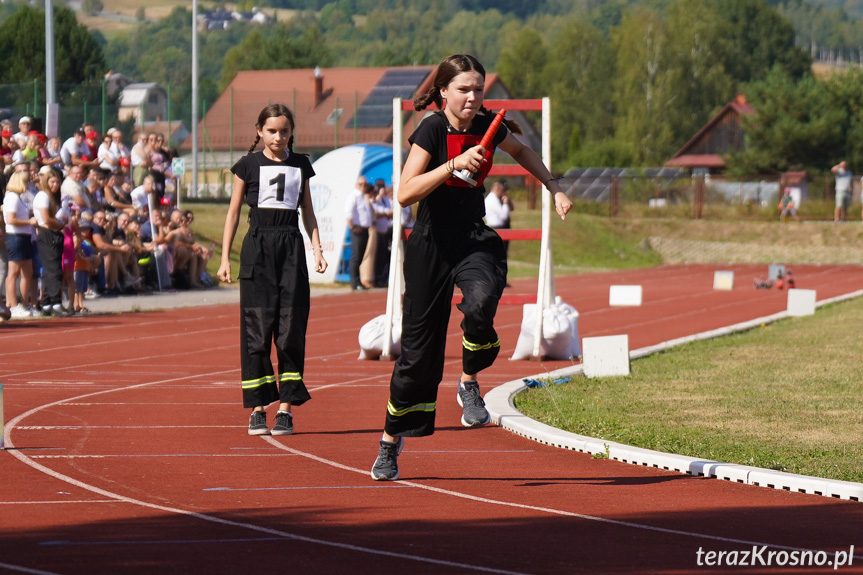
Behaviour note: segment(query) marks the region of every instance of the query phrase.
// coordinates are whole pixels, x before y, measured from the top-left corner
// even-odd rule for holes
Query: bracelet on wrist
[[[550,178],[543,183],[544,187],[548,187],[549,182],[558,182],[558,180],[559,179],[551,177],[553,178]]]

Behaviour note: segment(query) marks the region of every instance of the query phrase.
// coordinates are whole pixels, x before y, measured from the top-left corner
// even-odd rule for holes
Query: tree
[[[609,40],[597,29],[582,20],[572,18],[554,35],[544,75],[549,85],[552,102],[552,124],[555,128],[552,134],[552,150],[555,166],[567,158],[575,164],[573,156],[580,150],[610,137],[613,132],[612,81],[615,74],[615,61]]]
[[[309,29],[299,38],[293,38],[283,26],[277,24],[267,34],[260,28],[254,29],[243,42],[230,50],[226,55],[221,80],[222,89],[226,88],[238,71],[245,70],[275,70],[280,69],[325,67],[331,65],[332,57],[322,41],[319,28],[314,27]]]
[[[612,37],[616,59],[616,73],[614,83],[615,126],[617,138],[629,144],[638,165],[654,165],[664,162],[673,152],[675,143],[669,120],[670,116],[679,112],[679,96],[677,89],[681,83],[681,70],[670,65],[667,24],[655,10],[638,9],[627,13],[618,27],[613,30]]]
[[[845,137],[848,120],[848,111],[837,105],[836,90],[831,91],[826,83],[818,81],[809,75],[797,81],[778,65],[763,80],[752,83],[747,91],[747,98],[755,111],[755,115],[743,117],[743,126],[746,133],[747,145],[744,151],[730,155],[728,162],[731,173],[735,175],[777,174],[790,169],[826,170],[835,163],[836,159],[844,157],[848,150]]]
[[[726,39],[732,48],[725,62],[725,68],[737,81],[745,83],[763,78],[777,65],[793,78],[799,78],[810,73],[811,59],[807,53],[794,45],[795,32],[790,22],[782,17],[776,10],[760,0],[719,0],[716,4],[716,10],[728,23]]]
[[[729,35],[728,24],[717,12],[713,0],[677,0],[669,6],[667,30],[671,36],[668,46],[669,67],[678,72],[676,77],[682,80],[674,87],[678,97],[677,113],[670,114],[666,119],[670,126],[676,146],[682,145],[706,123],[715,112],[723,106],[734,96],[737,83],[726,70],[724,65],[732,48],[726,39]]]
[[[22,83],[45,78],[45,17],[43,11],[22,4],[12,16],[0,24],[0,53],[4,54],[4,64],[0,69],[0,83]],[[100,79],[105,70],[105,62],[101,48],[85,26],[78,24],[74,12],[64,6],[56,6],[54,14],[55,51],[57,55],[55,75],[58,84],[80,84]]]

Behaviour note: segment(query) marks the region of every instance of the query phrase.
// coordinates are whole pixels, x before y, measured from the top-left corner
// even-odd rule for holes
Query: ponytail
[[[439,109],[443,109],[443,102],[439,87],[433,86],[426,94],[418,97],[413,102],[414,108],[417,112],[423,110],[433,103],[437,105]]]
[[[250,147],[247,153],[250,154],[253,152],[257,145],[260,140],[260,135],[256,136],[254,143],[250,146]]]

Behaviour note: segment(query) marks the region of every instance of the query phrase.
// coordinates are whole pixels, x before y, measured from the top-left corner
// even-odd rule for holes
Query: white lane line
[[[0,505],[44,505],[67,504],[79,504],[102,503],[120,503],[115,500],[59,500],[55,501],[49,500],[44,500],[42,501],[0,501]]]
[[[294,456],[294,454],[284,453],[286,454],[107,454],[103,455],[91,454],[46,455],[31,455],[30,457],[34,459],[98,459],[121,458],[157,458],[180,457],[264,457],[281,456],[285,457]]]
[[[0,568],[6,569],[12,571],[21,573],[25,573],[35,575],[58,575],[57,573],[51,572],[41,570],[33,569],[5,563],[0,562]]]
[[[131,406],[154,405],[191,405],[195,406],[206,405],[225,405],[236,406],[238,402],[64,402],[62,406]]]
[[[384,550],[315,538],[252,524],[239,522],[205,514],[139,500],[117,494],[73,478],[46,467],[17,449],[11,440],[11,431],[22,420],[42,410],[61,405],[63,401],[56,401],[32,409],[12,419],[4,428],[5,442],[8,453],[26,465],[51,477],[108,498],[138,506],[237,528],[246,529],[287,539],[357,552],[461,569],[503,575],[529,575],[524,573],[421,556]],[[164,380],[85,394],[71,399],[78,400],[103,394],[129,390],[173,381],[181,381],[195,376],[183,376],[168,380]],[[215,372],[207,375],[214,375],[225,372]]]
[[[396,487],[411,487],[406,485],[390,485],[377,484],[373,485],[353,486],[305,486],[283,487],[240,488],[220,487],[206,488],[201,490],[207,492],[226,492],[249,491],[269,491],[292,490],[322,490],[361,489],[376,489]]]
[[[548,514],[570,517],[607,524],[666,534],[745,545],[797,551],[811,551],[817,554],[817,550],[798,547],[767,543],[667,528],[594,516],[552,508],[529,505],[487,498],[404,480],[398,480],[390,484],[402,484],[449,496],[489,504],[527,510]],[[352,467],[309,453],[294,449],[282,444],[270,437],[262,436],[264,440],[287,451],[336,468],[368,476],[370,471]]]
[[[129,429],[177,429],[216,428],[220,429],[225,428],[245,428],[248,426],[242,425],[235,426],[217,425],[192,425],[182,426],[178,425],[154,426],[147,426],[143,425],[137,426],[132,425],[126,426],[106,426],[84,425],[71,426],[19,426],[14,429],[19,430],[64,430],[87,429],[116,429],[120,430]]]

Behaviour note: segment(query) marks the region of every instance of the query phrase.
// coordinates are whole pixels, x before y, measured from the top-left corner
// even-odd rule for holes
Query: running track
[[[722,573],[697,564],[697,551],[751,551],[754,545],[769,545],[769,551],[823,550],[822,560],[856,545],[853,563],[839,572],[863,572],[863,504],[743,485],[619,463],[538,444],[495,427],[463,429],[454,387],[460,367],[460,313],[453,307],[447,354],[448,380],[441,385],[437,432],[433,437],[408,440],[400,461],[402,482],[376,483],[369,476],[383,422],[391,363],[358,360],[358,328],[384,309],[384,291],[314,297],[308,340],[306,379],[314,399],[295,411],[296,435],[281,438],[247,436],[247,412],[239,404],[238,307],[229,305],[46,321],[8,322],[0,326],[0,381],[4,382],[7,452],[0,452],[0,572],[74,574],[129,573],[407,573],[411,574],[514,573]],[[557,278],[557,294],[580,311],[580,336],[629,334],[632,349],[784,311],[786,292],[753,290],[752,278],[766,273],[766,266],[723,266],[736,272],[734,291],[712,291],[714,266],[680,266]],[[497,365],[480,375],[483,389],[527,375],[563,367],[569,362],[510,362],[521,319],[521,306],[503,306],[496,322],[504,345]],[[795,266],[799,288],[816,289],[819,301],[863,288],[863,268],[852,266]],[[613,284],[642,284],[645,304],[637,308],[608,308],[608,287]],[[735,567],[738,573],[828,572],[822,568]],[[516,280],[512,292],[530,292],[534,282]]]

